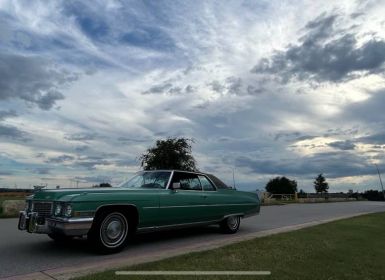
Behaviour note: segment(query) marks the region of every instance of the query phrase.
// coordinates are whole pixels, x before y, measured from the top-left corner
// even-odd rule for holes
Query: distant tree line
[[[113,186],[109,183],[106,182],[98,184],[92,186],[92,188],[106,188],[111,187]]]
[[[297,190],[297,183],[295,180],[291,180],[284,176],[280,177],[279,176],[272,179],[270,179],[265,188],[269,193],[276,194],[293,194],[298,191]],[[329,184],[327,183],[325,178],[323,174],[319,174],[315,179],[314,184],[315,191],[318,193],[327,193],[329,188]]]
[[[297,188],[297,181],[289,179],[284,176],[281,177],[279,176],[269,180],[265,187],[266,191],[272,194],[293,194],[297,192],[299,198],[306,198],[308,195],[304,190],[300,189],[298,193]],[[366,199],[370,201],[384,201],[384,195],[382,191],[374,190],[367,190],[363,192],[354,192],[351,188],[347,193],[348,197],[359,199]],[[329,184],[327,183],[326,179],[322,173],[315,178],[313,183],[316,194],[323,194],[327,196],[329,188]]]
[[[366,199],[370,201],[384,201],[384,196],[382,191],[374,190],[368,190],[363,193],[362,192],[362,196]]]
[[[7,188],[0,188],[0,193],[12,192],[12,193],[16,192],[25,193],[32,193],[33,191],[33,189],[23,189]]]

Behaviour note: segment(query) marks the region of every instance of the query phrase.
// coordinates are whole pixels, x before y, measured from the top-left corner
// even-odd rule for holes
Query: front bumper
[[[69,236],[75,236],[86,235],[90,229],[92,225],[93,221],[93,217],[79,218],[46,218],[44,224],[38,224],[38,217],[37,213],[33,212],[27,213],[24,211],[20,212],[18,227],[19,230],[26,230],[30,233],[38,233],[47,234],[54,233],[63,234]]]

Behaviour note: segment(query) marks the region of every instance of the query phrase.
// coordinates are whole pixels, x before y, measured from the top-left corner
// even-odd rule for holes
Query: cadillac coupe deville
[[[62,241],[78,236],[86,236],[93,246],[104,252],[109,253],[121,250],[134,233],[139,232],[215,224],[219,224],[222,231],[226,233],[234,233],[238,230],[241,218],[259,213],[260,207],[260,202],[256,193],[239,191],[228,187],[221,181],[213,175],[203,173],[172,170],[141,171],[131,179],[115,187],[109,188],[67,189],[50,189],[37,191],[31,196],[27,198],[25,210],[20,212],[18,228],[33,233],[48,234],[54,241]]]

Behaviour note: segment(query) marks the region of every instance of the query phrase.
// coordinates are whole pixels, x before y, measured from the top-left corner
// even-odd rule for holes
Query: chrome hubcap
[[[125,216],[120,213],[110,213],[104,220],[101,226],[100,230],[100,234],[101,240],[106,247],[112,248],[117,247],[122,244],[125,240],[127,236],[128,228],[128,224]]]
[[[122,230],[122,224],[118,221],[112,221],[112,222],[108,224],[106,232],[107,237],[111,239],[115,239],[121,234]]]
[[[233,230],[237,228],[239,223],[239,217],[237,216],[232,216],[227,219],[227,224],[229,228]]]

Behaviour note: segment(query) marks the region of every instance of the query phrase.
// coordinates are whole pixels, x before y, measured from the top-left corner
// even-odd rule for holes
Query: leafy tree
[[[273,179],[270,179],[268,183],[266,185],[266,191],[267,191],[273,194],[292,194],[296,192],[297,190],[297,183],[295,180],[291,180],[285,177],[277,177]]]
[[[300,191],[298,193],[298,198],[306,198],[307,197],[307,193],[302,189],[300,189]]]
[[[104,188],[111,187],[113,186],[109,183],[107,183],[103,182],[105,183],[101,183],[98,185],[94,185],[91,187],[96,188]]]
[[[169,138],[165,140],[157,140],[155,146],[147,149],[146,153],[142,154],[139,158],[142,166],[144,170],[171,169],[176,169],[188,171],[197,171],[196,162],[194,158],[191,153],[192,152],[191,143],[193,143],[193,139],[183,138]]]
[[[353,189],[349,189],[347,193],[348,197],[353,197],[354,192]]]
[[[329,188],[329,187],[328,183],[327,183],[325,178],[321,172],[315,179],[314,183],[315,191],[318,193],[327,193]]]

